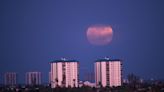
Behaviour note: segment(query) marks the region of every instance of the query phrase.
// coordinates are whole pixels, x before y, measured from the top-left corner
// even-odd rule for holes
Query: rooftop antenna
[[[110,58],[106,56],[105,59],[109,60]]]
[[[66,58],[63,58],[62,56],[61,60],[66,61]]]

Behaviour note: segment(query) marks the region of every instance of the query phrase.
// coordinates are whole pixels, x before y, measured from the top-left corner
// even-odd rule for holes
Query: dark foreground
[[[47,86],[13,86],[15,87],[9,86],[1,86],[0,88],[0,92],[164,92],[164,84],[162,83],[160,84],[150,84],[134,85],[130,85],[124,84],[123,86],[117,87],[108,87],[102,88],[104,87],[98,88],[86,86],[84,86],[76,88],[62,88],[58,87],[53,89],[51,87]]]

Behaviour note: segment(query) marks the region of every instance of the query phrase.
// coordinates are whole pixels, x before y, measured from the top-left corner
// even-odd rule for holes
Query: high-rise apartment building
[[[51,63],[51,87],[54,88],[57,86],[64,87],[78,87],[79,75],[79,69],[78,71],[79,66],[79,62],[75,60],[68,60],[64,58],[60,59],[62,60],[56,60],[52,62]]]
[[[94,67],[95,65],[95,77],[96,85],[99,86],[100,86],[100,85],[104,87],[107,86],[111,86],[109,87],[116,86],[121,86],[122,82],[122,64],[121,60],[117,59],[113,59],[105,58],[106,59],[101,59],[96,61]]]

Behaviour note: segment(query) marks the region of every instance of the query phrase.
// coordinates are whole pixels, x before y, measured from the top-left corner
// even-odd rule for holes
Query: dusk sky
[[[17,72],[18,74],[19,82],[24,82],[25,78],[25,73],[31,71],[38,71],[42,72],[43,76],[43,82],[48,81],[48,73],[50,70],[50,62],[57,59],[64,57],[68,59],[74,59],[80,61],[80,80],[83,80],[86,73],[89,72],[94,72],[94,61],[98,59],[103,58],[107,56],[113,59],[121,59],[123,63],[123,75],[125,79],[128,73],[133,73],[145,79],[151,79],[149,78],[160,79],[164,79],[164,11],[164,0],[96,0],[52,0],[54,1],[46,0],[0,0],[0,79],[2,83],[3,74],[6,72]],[[86,36],[86,32],[89,26],[96,25],[98,24],[103,25],[110,25],[113,29],[113,39],[109,44],[101,46],[97,46],[89,43]]]

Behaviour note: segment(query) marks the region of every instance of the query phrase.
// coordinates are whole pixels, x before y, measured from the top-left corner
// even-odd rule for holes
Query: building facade
[[[99,86],[104,86],[102,87],[111,86],[109,87],[116,86],[121,86],[122,82],[122,64],[121,60],[117,59],[112,59],[114,60],[107,58],[103,59],[101,59],[96,61],[95,64],[95,77],[96,85]]]
[[[27,72],[26,75],[26,84],[29,85],[40,85],[41,83],[41,72]]]
[[[17,74],[14,72],[7,72],[6,74],[5,72],[4,79],[5,85],[9,85],[12,86],[16,85],[17,79]]]
[[[79,62],[75,60],[67,60],[64,58],[60,60],[56,60],[52,62],[51,63],[51,87],[54,88],[58,86],[63,87],[78,87],[79,75]]]

